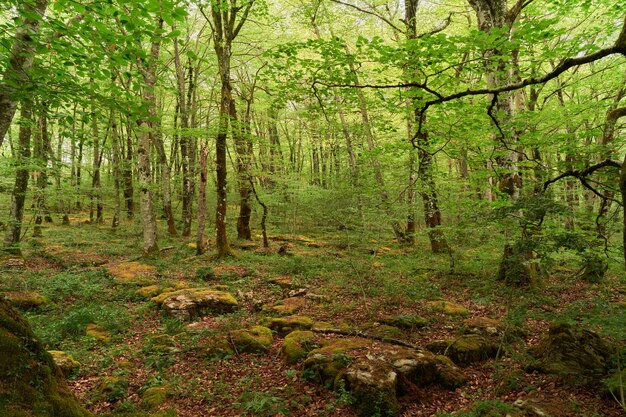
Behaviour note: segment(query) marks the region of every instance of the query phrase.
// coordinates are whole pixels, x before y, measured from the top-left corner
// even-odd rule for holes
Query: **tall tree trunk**
[[[25,200],[28,184],[29,172],[27,168],[29,164],[30,152],[30,143],[32,128],[32,113],[33,107],[32,102],[27,101],[23,101],[21,111],[17,155],[17,165],[15,182],[11,199],[11,207],[8,225],[4,239],[4,246],[9,250],[18,253],[20,252],[19,243],[21,235],[24,207]]]
[[[103,205],[101,199],[101,192],[100,188],[101,184],[101,176],[100,167],[102,158],[101,155],[101,142],[100,144],[97,116],[95,105],[92,105],[91,111],[92,113],[92,127],[93,149],[92,178],[90,213],[90,222],[94,222],[94,204],[96,214],[95,223],[101,224],[103,220]],[[105,145],[102,142],[102,147]]]
[[[122,152],[119,141],[118,128],[115,114],[112,110],[110,118],[111,120],[111,148],[113,169],[114,191],[114,212],[112,220],[112,228],[117,228],[120,222],[121,208],[121,184],[122,180],[121,169],[121,156]]]
[[[137,152],[139,156],[138,170],[140,187],[140,206],[144,240],[143,247],[143,253],[145,257],[156,256],[159,252],[157,240],[157,226],[151,190],[152,182],[150,163],[150,141],[153,130],[157,127],[151,113],[154,108],[151,104],[156,103],[155,91],[156,81],[156,66],[160,51],[160,40],[159,35],[155,34],[151,46],[148,62],[143,62],[139,57],[137,63],[142,72],[143,80],[142,98],[148,109],[143,119],[138,120],[140,134]],[[162,30],[163,20],[158,17],[157,31]]]
[[[240,199],[240,209],[237,224],[238,239],[248,240],[252,239],[250,226],[251,208],[251,187],[250,183],[251,179],[250,172],[252,161],[252,154],[253,150],[250,135],[250,116],[251,107],[254,92],[252,90],[242,122],[238,120],[234,99],[230,102],[230,121],[237,154],[237,168],[238,184]]]
[[[130,121],[127,121],[126,128],[127,126],[126,135],[126,146],[125,153],[123,153],[124,159],[122,168],[123,182],[123,190],[126,212],[127,219],[131,221],[134,217],[135,205],[134,206],[133,168],[133,152],[132,129]]]
[[[15,35],[9,56],[9,60],[0,83],[0,147],[15,115],[19,98],[17,93],[29,82],[29,75],[35,56],[37,44],[36,40],[49,0],[34,0],[18,2],[18,13],[22,22]]]
[[[161,171],[161,183],[163,198],[164,212],[168,226],[168,234],[171,236],[177,236],[177,232],[172,207],[171,184],[171,171],[168,162],[161,130],[160,127],[160,120],[157,120],[156,101],[151,104],[150,116],[154,123],[154,127],[151,132],[153,143],[157,151],[159,163]]]
[[[417,149],[418,168],[416,176],[419,180],[423,205],[425,223],[428,230],[428,235],[433,253],[443,253],[448,251],[448,245],[442,230],[441,231],[442,217],[438,202],[438,197],[433,174],[434,168],[433,157],[429,150],[431,146],[428,133],[424,130],[415,134],[411,131],[413,127],[409,125],[412,143]],[[417,12],[418,0],[405,0],[405,17],[406,35],[408,40],[417,40]],[[420,98],[418,91],[409,88],[410,105],[416,125],[424,126],[424,115],[420,114],[418,110]],[[419,60],[411,53],[404,72],[411,82],[416,82],[416,71],[412,68]],[[409,175],[410,184],[414,173],[410,170]],[[411,236],[407,240],[411,243]]]
[[[34,149],[34,157],[39,170],[34,173],[36,180],[36,188],[34,200],[35,218],[33,232],[34,237],[42,237],[42,230],[41,226],[47,210],[46,205],[46,191],[48,180],[48,169],[49,151],[50,147],[49,142],[49,137],[47,127],[47,105],[43,102],[39,107],[39,117],[37,127],[36,143]]]
[[[208,155],[207,144],[203,140],[200,150],[200,180],[198,196],[198,222],[196,240],[196,251],[197,255],[201,255],[206,251],[205,240],[206,208],[206,195],[207,173],[207,159]]]

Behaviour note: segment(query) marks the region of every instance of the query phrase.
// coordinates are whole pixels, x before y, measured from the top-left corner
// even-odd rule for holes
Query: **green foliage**
[[[504,402],[501,400],[498,399],[494,400],[478,401],[473,404],[471,411],[460,413],[451,414],[447,413],[437,413],[437,417],[450,417],[454,416],[459,417],[498,417],[516,412],[518,409],[512,405]]]
[[[277,413],[290,414],[289,409],[284,399],[278,396],[274,396],[270,389],[270,392],[258,391],[246,391],[242,393],[238,400],[234,405],[235,407],[243,410],[246,414],[251,416],[268,417],[276,415]]]

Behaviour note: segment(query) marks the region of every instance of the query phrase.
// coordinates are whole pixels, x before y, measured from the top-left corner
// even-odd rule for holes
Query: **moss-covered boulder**
[[[426,309],[435,312],[437,312],[452,316],[467,316],[471,313],[466,307],[460,304],[456,303],[446,300],[434,300],[426,303]]]
[[[389,325],[375,323],[364,327],[364,331],[369,335],[379,338],[386,339],[399,339],[403,337],[403,331],[397,327]]]
[[[206,354],[209,359],[222,359],[230,357],[235,354],[235,352],[232,347],[227,337],[216,337],[208,341],[206,348]]]
[[[111,341],[111,335],[103,326],[91,323],[86,326],[85,332],[87,336],[91,337],[101,344],[109,344]]]
[[[168,399],[174,395],[174,391],[172,387],[168,386],[158,386],[154,387],[147,388],[144,392],[142,396],[142,401],[143,407],[149,410],[153,410],[165,403]]]
[[[305,298],[301,297],[291,297],[278,301],[273,305],[265,308],[266,310],[282,315],[292,315],[298,311],[303,308],[306,303]]]
[[[315,322],[311,318],[304,316],[293,315],[277,318],[273,318],[265,320],[264,324],[272,330],[276,331],[279,335],[285,335],[295,330],[310,330]]]
[[[471,317],[464,320],[463,324],[465,328],[465,333],[470,334],[474,334],[494,336],[498,335],[503,333],[505,329],[505,323],[500,320],[490,318],[486,317]]]
[[[278,276],[280,277],[275,277],[269,280],[269,282],[280,287],[284,289],[289,289],[294,287],[294,283],[291,277],[285,276]]]
[[[396,394],[398,379],[398,375],[390,364],[382,360],[374,359],[361,359],[353,363],[346,371],[342,381],[344,381],[345,387],[350,393],[354,401],[354,406],[358,414],[362,416],[391,416],[396,415],[399,409],[399,403]]]
[[[402,314],[400,315],[390,316],[386,316],[378,320],[383,324],[396,327],[402,329],[407,329],[409,330],[422,328],[428,326],[428,320],[416,314]]]
[[[460,366],[466,366],[472,363],[496,357],[499,351],[499,345],[498,340],[491,337],[487,337],[473,334],[469,334],[458,337],[454,339],[442,340],[432,342],[426,345],[426,348],[433,353],[440,354],[447,356],[456,364]]]
[[[61,351],[53,350],[47,351],[52,357],[55,363],[66,377],[71,375],[75,373],[79,370],[81,366],[80,362],[76,361],[71,355],[65,352]]]
[[[106,266],[106,270],[113,278],[116,283],[122,285],[133,285],[142,286],[153,285],[156,281],[155,277],[157,272],[155,266],[144,264],[137,262],[122,262],[115,264],[110,264]]]
[[[0,292],[0,297],[4,297],[15,307],[25,309],[35,308],[43,306],[48,304],[48,299],[40,294],[36,292],[32,291],[6,291],[4,292]]]
[[[322,341],[322,347],[312,350],[304,362],[304,373],[310,379],[333,389],[346,388],[355,400],[354,406],[361,416],[382,415],[395,415],[398,409],[397,393],[410,392],[414,385],[423,387],[435,384],[451,389],[456,388],[464,383],[466,379],[459,368],[452,363],[448,358],[425,351],[362,338],[343,338]]]
[[[111,402],[118,401],[126,397],[127,393],[128,393],[129,383],[128,379],[124,377],[114,376],[107,376],[100,380],[97,386],[97,390],[101,397]]]
[[[149,285],[140,288],[136,290],[136,294],[142,297],[149,298],[155,297],[155,296],[159,295],[162,291],[162,290],[161,286],[157,285]]]
[[[229,332],[229,339],[235,351],[239,353],[263,353],[270,349],[273,343],[273,336],[272,332],[269,328],[262,326],[255,326],[246,330],[236,330]]]
[[[218,290],[211,288],[189,288],[161,294],[151,299],[153,301],[170,314],[176,317],[187,319],[191,319],[204,316],[215,312],[219,313],[230,312],[238,308],[239,304],[233,295],[228,292]]]
[[[85,417],[90,415],[86,410],[82,408],[76,399],[68,389],[61,371],[55,363],[51,355],[47,352],[36,338],[30,326],[10,304],[4,299],[0,298],[0,417]]]
[[[554,324],[550,326],[549,333],[541,340],[537,346],[528,351],[536,358],[527,366],[527,370],[534,370],[558,376],[582,383],[589,383],[598,380],[607,373],[610,358],[614,351],[614,347],[594,332],[567,324]]]
[[[309,352],[316,347],[315,340],[315,334],[310,331],[302,331],[298,330],[290,333],[285,337],[281,350],[281,354],[288,364],[293,364],[304,360]]]

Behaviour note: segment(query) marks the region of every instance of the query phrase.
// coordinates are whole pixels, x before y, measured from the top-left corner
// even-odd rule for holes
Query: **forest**
[[[626,412],[626,7],[619,0],[1,0],[0,5],[0,355],[0,417],[175,416],[511,417],[624,416]]]

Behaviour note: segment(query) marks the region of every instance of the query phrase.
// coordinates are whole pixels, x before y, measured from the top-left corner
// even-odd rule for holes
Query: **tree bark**
[[[29,82],[29,73],[33,63],[37,46],[34,40],[38,34],[49,0],[18,1],[18,12],[23,22],[22,26],[16,32],[9,56],[9,60],[0,83],[0,147],[15,115],[20,93],[25,84]]]
[[[25,199],[28,185],[29,173],[27,168],[30,156],[30,144],[32,129],[32,113],[33,107],[32,102],[23,101],[20,118],[20,126],[18,140],[16,177],[11,200],[11,207],[8,225],[4,239],[4,244],[5,248],[12,252],[20,254],[19,243],[21,235]]]
[[[207,162],[208,152],[206,143],[202,141],[200,152],[200,180],[198,198],[198,220],[196,240],[196,254],[201,255],[206,251],[205,240],[206,208],[206,195],[207,173]]]

